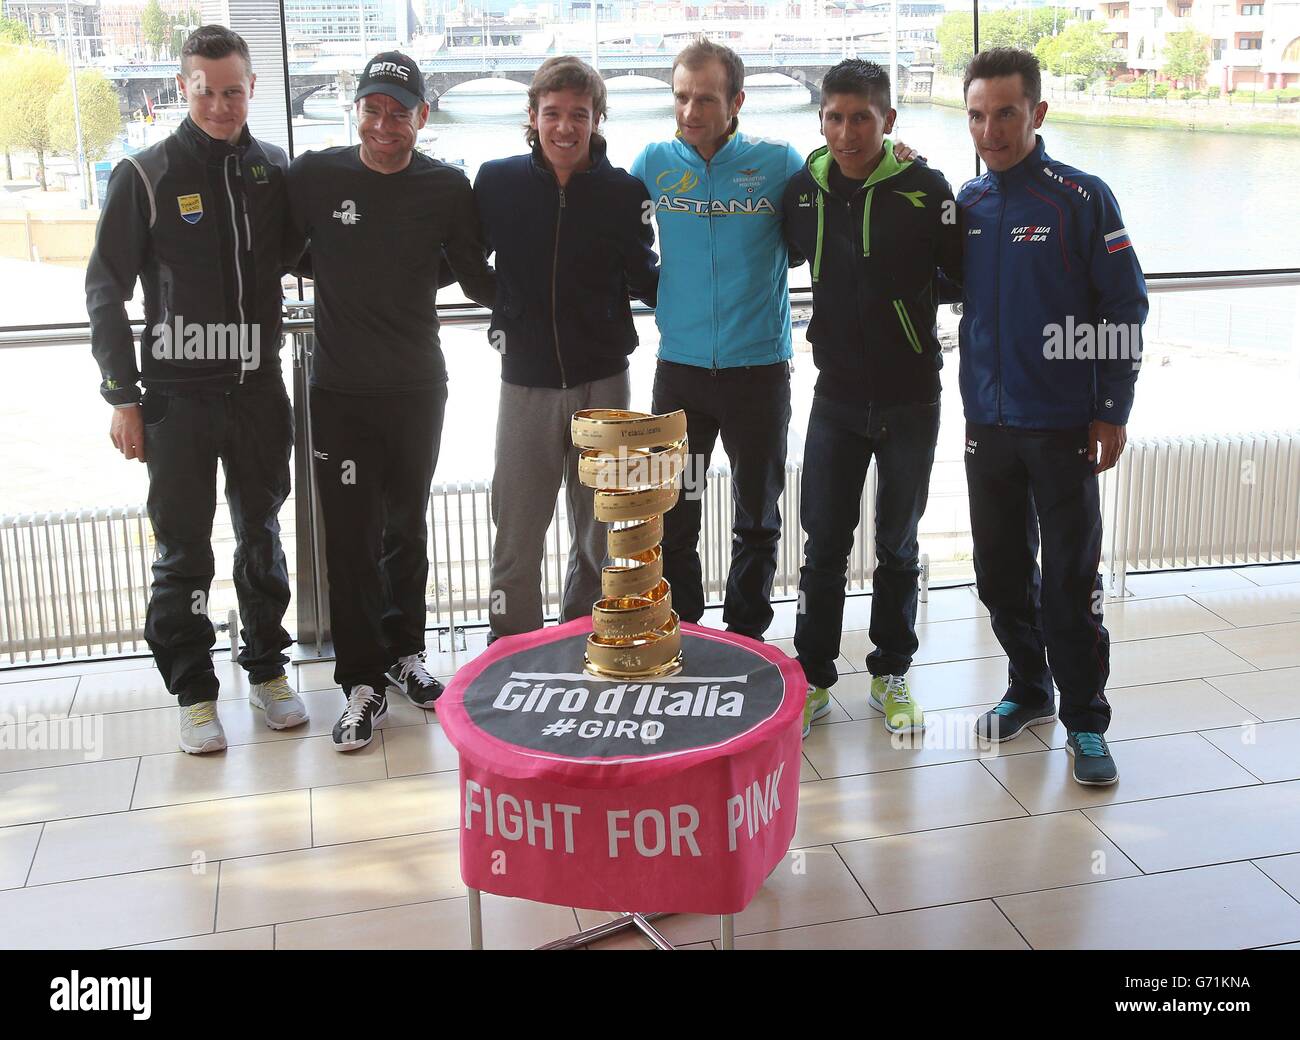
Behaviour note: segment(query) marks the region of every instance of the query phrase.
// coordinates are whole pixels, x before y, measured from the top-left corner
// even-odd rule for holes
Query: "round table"
[[[617,921],[549,945],[573,947],[622,927],[637,926],[659,946],[668,946],[648,920],[664,912],[720,915],[724,948],[731,946],[733,915],[744,908],[788,850],[796,825],[805,680],[799,665],[777,648],[733,634],[683,623],[684,669],[677,676],[643,681],[597,679],[582,672],[583,653],[592,622],[587,618],[498,641],[458,672],[436,706],[444,731],[459,753],[461,877],[470,891],[471,945],[482,948],[480,891],[579,908],[625,912]]]

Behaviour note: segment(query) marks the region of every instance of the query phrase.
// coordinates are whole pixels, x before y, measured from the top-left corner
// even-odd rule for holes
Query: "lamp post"
[[[65,10],[65,25],[67,33],[68,58],[70,67],[76,141],[76,164],[80,188],[79,209],[87,209],[88,182],[86,175],[86,169],[83,138],[79,107],[79,96],[77,80],[77,68],[70,7],[70,0],[64,0]]]
[[[351,98],[356,88],[356,75],[348,70],[341,70],[336,79],[339,102],[344,111],[347,137],[347,144],[349,148],[353,142],[353,103]]]

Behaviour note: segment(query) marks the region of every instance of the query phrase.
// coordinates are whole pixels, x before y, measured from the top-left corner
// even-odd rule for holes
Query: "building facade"
[[[1113,34],[1113,46],[1130,71],[1140,74],[1153,73],[1162,80],[1167,35],[1191,27],[1208,37],[1211,61],[1204,78],[1206,85],[1219,87],[1222,91],[1300,88],[1300,0],[1103,0],[1096,8]]]
[[[340,43],[357,44],[360,50],[370,54],[386,47],[405,46],[410,42],[416,18],[409,0],[283,0],[286,31],[291,44],[311,42],[327,46]]]
[[[105,51],[109,55],[120,60],[152,60],[154,56],[143,38],[142,16],[148,0],[100,0],[100,19]],[[159,0],[159,5],[173,26],[190,27],[200,7],[200,0]]]
[[[98,4],[71,0],[3,0],[3,15],[23,23],[34,41],[53,47],[61,54],[66,54],[70,35],[77,60],[84,62],[100,57],[104,52]]]

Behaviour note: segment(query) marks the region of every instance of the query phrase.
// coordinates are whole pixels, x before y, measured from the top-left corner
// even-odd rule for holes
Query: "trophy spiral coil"
[[[612,524],[607,534],[608,554],[615,562],[602,571],[602,598],[592,607],[593,632],[588,638],[584,668],[589,674],[602,678],[654,678],[675,674],[682,666],[679,619],[672,607],[671,588],[663,576],[662,547],[663,515],[676,504],[679,492],[678,479],[687,462],[686,416],[682,410],[664,415],[609,409],[588,409],[573,414],[571,425],[572,443],[582,450],[578,470],[581,483],[595,491],[595,519]]]

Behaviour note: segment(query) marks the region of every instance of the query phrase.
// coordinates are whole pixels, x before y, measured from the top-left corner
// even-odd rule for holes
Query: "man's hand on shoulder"
[[[142,414],[142,409],[137,403],[127,406],[114,407],[110,428],[110,438],[115,447],[120,450],[127,460],[135,459],[145,462],[144,432]]]
[[[925,157],[901,140],[896,138],[894,141],[893,153],[896,160],[900,162],[906,162],[914,160],[924,163],[926,162]]]
[[[1089,425],[1089,461],[1095,463],[1094,473],[1099,474],[1115,466],[1126,445],[1126,426],[1095,420]]]

